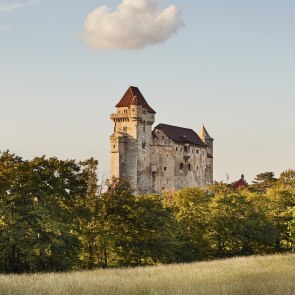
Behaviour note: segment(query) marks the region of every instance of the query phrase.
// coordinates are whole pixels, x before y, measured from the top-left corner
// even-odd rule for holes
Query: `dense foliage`
[[[258,174],[252,185],[235,190],[229,184],[217,183],[205,189],[195,187],[173,192],[167,192],[163,195],[134,196],[127,182],[115,178],[107,184],[107,189],[103,192],[98,184],[97,173],[97,162],[92,158],[83,162],[42,157],[27,161],[7,151],[0,154],[0,272],[7,273],[62,271],[77,269],[93,269],[103,267],[150,265],[162,263],[186,262],[243,255],[276,253],[292,251],[295,247],[295,170],[286,170],[277,180],[272,172]]]

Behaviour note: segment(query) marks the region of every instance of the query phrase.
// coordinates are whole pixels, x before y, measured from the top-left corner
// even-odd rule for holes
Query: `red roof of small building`
[[[167,137],[171,139],[175,142],[182,143],[188,143],[202,146],[206,146],[206,145],[200,138],[197,134],[196,132],[191,129],[164,124],[160,124],[155,127],[154,131],[157,129],[161,129],[167,136]]]
[[[140,105],[150,113],[155,114],[156,112],[149,106],[144,97],[138,88],[133,86],[130,86],[124,95],[116,106],[117,107],[128,107],[132,105]]]
[[[242,175],[240,179],[232,185],[232,188],[236,190],[237,189],[241,187],[248,187],[248,184],[244,178],[244,175]]]

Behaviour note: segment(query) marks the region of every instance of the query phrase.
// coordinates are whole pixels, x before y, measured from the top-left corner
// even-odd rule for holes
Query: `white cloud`
[[[183,22],[180,17],[180,13],[177,7],[172,5],[164,9],[160,8],[159,0],[123,0],[117,7],[115,11],[110,11],[108,7],[104,5],[99,7],[88,15],[85,22],[84,40],[89,47],[99,49],[137,49],[145,47],[149,45],[165,42],[171,35],[177,32],[180,28],[184,26]]]
[[[11,11],[22,8],[32,6],[39,4],[40,4],[40,1],[38,0],[32,0],[28,1],[21,1],[13,3],[10,2],[12,1],[6,1],[6,3],[1,5],[0,6],[0,12],[6,12]]]

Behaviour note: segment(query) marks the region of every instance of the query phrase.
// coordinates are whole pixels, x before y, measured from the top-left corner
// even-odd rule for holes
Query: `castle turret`
[[[213,182],[213,155],[214,157],[213,150],[213,143],[214,139],[210,136],[204,125],[203,126],[201,130],[200,129],[199,135],[202,140],[207,146],[207,159],[205,176],[206,178],[206,184],[212,184]]]
[[[127,179],[132,187],[136,190],[137,193],[146,193],[151,184],[150,169],[150,140],[152,137],[152,126],[155,121],[155,116],[156,112],[149,106],[139,89],[136,87],[130,86],[122,98],[116,106],[116,113],[110,115],[111,119],[114,123],[114,132],[111,136],[110,140],[111,146],[111,177],[113,176]]]

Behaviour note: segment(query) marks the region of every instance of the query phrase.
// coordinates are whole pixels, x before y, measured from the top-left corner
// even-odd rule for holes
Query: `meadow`
[[[107,295],[131,295],[135,294],[146,295],[215,295],[257,295],[261,294],[274,295],[295,295],[295,254],[288,255],[258,256],[235,258],[224,260],[197,263],[123,269],[102,269],[93,271],[62,273],[13,275],[0,275],[0,295],[88,295],[92,294]]]

